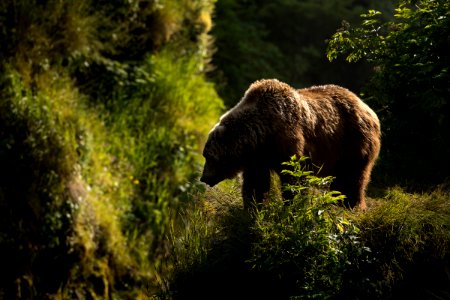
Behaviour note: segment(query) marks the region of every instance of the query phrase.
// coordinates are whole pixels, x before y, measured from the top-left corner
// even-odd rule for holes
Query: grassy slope
[[[262,299],[287,299],[294,296],[302,298],[363,299],[396,299],[400,297],[418,297],[422,299],[444,299],[450,295],[449,285],[450,205],[448,192],[437,190],[431,193],[409,194],[399,188],[389,189],[378,197],[368,199],[370,209],[366,213],[336,210],[335,206],[329,206],[324,209],[331,212],[333,222],[352,224],[356,229],[352,235],[357,238],[355,243],[344,236],[336,247],[346,254],[337,257],[336,265],[327,271],[327,266],[322,264],[325,258],[323,250],[327,248],[328,242],[306,253],[303,245],[317,242],[317,236],[308,242],[309,234],[299,229],[293,232],[289,229],[301,220],[305,214],[298,215],[290,221],[276,221],[261,216],[271,210],[270,206],[265,208],[259,216],[264,221],[266,233],[261,234],[261,229],[243,212],[237,187],[239,183],[235,181],[198,196],[195,214],[186,219],[186,225],[184,234],[172,237],[175,248],[176,269],[169,279],[173,299],[189,299],[194,296],[198,299],[225,299],[238,296]],[[295,214],[295,206],[287,208],[288,215]],[[311,270],[305,261],[314,262]],[[300,275],[308,269],[307,277]],[[272,228],[279,228],[283,222],[285,227],[278,230]],[[332,228],[327,228],[325,232],[332,233]],[[281,248],[273,247],[279,244]],[[305,228],[310,225],[301,225]],[[299,239],[302,243],[296,244]]]
[[[212,84],[206,81],[203,74],[209,39],[207,34],[212,6],[208,1],[197,3],[186,1],[164,5],[142,4],[137,11],[133,1],[111,4],[83,1],[76,3],[49,1],[41,5],[26,1],[4,1],[0,6],[1,17],[10,21],[0,35],[3,44],[8,46],[1,51],[0,96],[0,161],[2,165],[0,172],[0,253],[0,298],[10,299],[53,298],[110,298],[132,299],[145,298],[155,293],[167,266],[162,263],[170,253],[164,236],[177,217],[176,210],[186,199],[186,194],[194,188],[200,161],[199,151],[207,132],[219,115],[222,105]],[[153,28],[144,32],[141,27],[151,23]]]

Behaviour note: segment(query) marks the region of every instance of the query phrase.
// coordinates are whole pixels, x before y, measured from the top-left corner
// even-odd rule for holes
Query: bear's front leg
[[[254,210],[257,204],[261,203],[264,199],[264,196],[269,192],[270,188],[270,170],[265,168],[249,168],[243,171],[243,175],[242,196],[245,210],[250,211]]]

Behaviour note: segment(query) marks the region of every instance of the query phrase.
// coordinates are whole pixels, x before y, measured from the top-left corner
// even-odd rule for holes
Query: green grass
[[[450,260],[450,196],[448,192],[438,188],[428,193],[406,193],[400,188],[393,188],[388,190],[383,198],[371,201],[371,208],[367,213],[354,215],[351,217],[361,230],[361,237],[365,244],[372,249],[377,260],[375,265],[376,281],[377,288],[382,292],[395,298],[401,295],[408,295],[412,297],[438,299],[450,296],[448,271]]]

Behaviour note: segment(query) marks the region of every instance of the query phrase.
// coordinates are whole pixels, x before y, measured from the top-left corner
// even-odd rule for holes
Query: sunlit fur
[[[204,151],[206,162],[201,180],[212,185],[243,171],[243,192],[244,203],[247,207],[255,200],[260,203],[270,187],[270,170],[280,173],[282,169],[282,162],[288,161],[292,155],[310,157],[313,163],[322,167],[319,176],[336,176],[332,188],[340,191],[347,196],[345,204],[349,207],[365,208],[365,190],[369,181],[371,172],[380,150],[380,123],[375,113],[353,93],[346,89],[335,85],[314,86],[309,88],[297,90],[286,84],[275,79],[255,81],[248,89],[239,103],[221,117],[220,121],[210,133]],[[281,176],[282,183],[290,180],[285,176]]]

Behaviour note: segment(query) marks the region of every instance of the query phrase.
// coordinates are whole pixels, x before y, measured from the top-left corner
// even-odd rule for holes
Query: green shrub
[[[249,262],[257,269],[276,274],[289,289],[289,295],[293,298],[316,298],[321,299],[335,297],[355,283],[355,279],[347,277],[351,273],[357,273],[360,264],[366,264],[370,262],[370,250],[361,244],[359,238],[359,229],[345,215],[343,209],[336,205],[345,197],[334,191],[328,191],[332,177],[319,178],[315,176],[312,171],[306,171],[303,165],[306,159],[304,157],[298,160],[294,157],[287,165],[289,170],[284,171],[298,180],[295,185],[285,186],[296,194],[293,199],[288,201],[272,201],[266,205],[258,212],[254,228],[257,237],[253,249],[252,256]],[[358,279],[363,282],[368,279],[363,277]],[[353,293],[360,287],[354,286]],[[348,297],[353,296],[347,293]]]
[[[386,22],[381,19],[383,15],[377,11],[371,10],[362,15],[362,24],[354,27],[346,26],[333,35],[329,42],[328,55],[330,60],[342,57],[351,62],[366,60],[375,66],[375,71],[370,81],[365,87],[363,96],[377,112],[381,122],[383,133],[383,143],[377,168],[384,176],[388,184],[396,184],[403,181],[410,189],[418,191],[427,186],[441,183],[448,179],[448,167],[450,163],[450,136],[449,103],[450,89],[448,84],[450,80],[449,71],[450,66],[448,36],[450,25],[449,11],[450,3],[444,0],[400,0],[396,7],[393,21]]]

